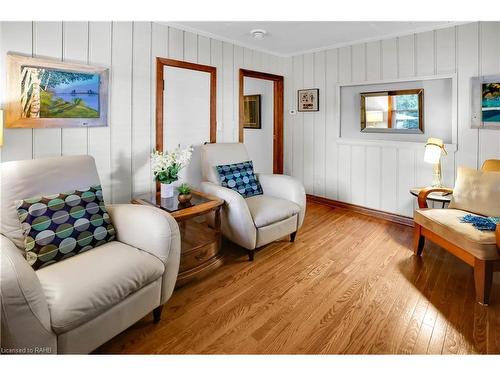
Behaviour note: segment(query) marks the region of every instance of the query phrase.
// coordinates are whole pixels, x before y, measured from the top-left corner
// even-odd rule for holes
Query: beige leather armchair
[[[221,186],[218,173],[215,166],[219,165],[236,163],[251,160],[244,145],[240,143],[218,143],[202,145],[202,156],[203,180],[201,188],[204,192],[222,198],[225,202],[221,217],[222,234],[227,238],[248,250],[249,259],[253,261],[255,249],[291,234],[291,241],[295,240],[296,233],[303,223],[306,207],[306,198],[303,185],[294,178],[284,175],[272,175],[256,174],[262,186],[264,194],[245,198],[235,191]]]
[[[89,156],[67,156],[34,160],[1,163],[1,224],[0,228],[1,248],[1,347],[4,352],[21,353],[86,353],[90,352],[154,310],[155,322],[160,319],[162,306],[171,296],[178,273],[180,256],[180,235],[176,221],[168,214],[146,206],[123,204],[107,206],[117,233],[117,240],[36,271],[24,260],[22,247],[23,241],[14,201],[40,195],[59,193],[100,183],[93,158]]]

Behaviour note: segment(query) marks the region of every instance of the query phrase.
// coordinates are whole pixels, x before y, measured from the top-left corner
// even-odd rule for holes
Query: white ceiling
[[[455,22],[438,21],[412,22],[362,22],[356,21],[300,22],[296,21],[290,22],[279,22],[239,21],[237,22],[177,22],[171,25],[189,31],[235,43],[244,46],[281,55],[289,56],[327,48],[331,48],[363,41],[382,39],[389,37],[455,25]],[[250,34],[251,29],[265,29],[269,34],[263,39],[254,39]]]

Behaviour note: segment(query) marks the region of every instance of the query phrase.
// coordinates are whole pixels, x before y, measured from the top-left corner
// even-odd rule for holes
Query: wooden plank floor
[[[207,278],[176,290],[164,310],[160,324],[152,324],[152,316],[148,316],[98,349],[98,353],[378,353],[458,353],[500,353],[500,273],[495,274],[490,307],[484,307],[474,302],[473,269],[431,243],[426,243],[423,258],[415,258],[411,251],[412,228],[339,209],[334,209],[316,204],[309,204],[304,226],[294,243],[280,241],[267,246],[257,253],[254,262],[248,262],[244,250],[226,244],[226,263]]]

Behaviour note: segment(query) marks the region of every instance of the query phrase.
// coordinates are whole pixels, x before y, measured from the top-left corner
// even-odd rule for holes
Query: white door
[[[189,145],[194,146],[194,152],[189,166],[182,171],[178,184],[186,182],[195,188],[199,188],[201,179],[200,145],[210,141],[210,73],[188,69],[164,66],[164,105],[163,138],[164,150],[170,151],[179,145],[183,148]]]

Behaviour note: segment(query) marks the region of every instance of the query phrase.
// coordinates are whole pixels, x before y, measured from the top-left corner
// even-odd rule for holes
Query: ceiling
[[[379,39],[416,32],[445,27],[454,25],[454,22],[441,21],[407,22],[363,22],[355,21],[301,22],[297,21],[285,22],[237,21],[239,22],[176,22],[173,26],[189,31],[231,42],[244,46],[281,55],[289,56],[322,49],[342,46],[359,42]],[[250,34],[251,29],[264,29],[268,33],[264,39],[254,39]]]

